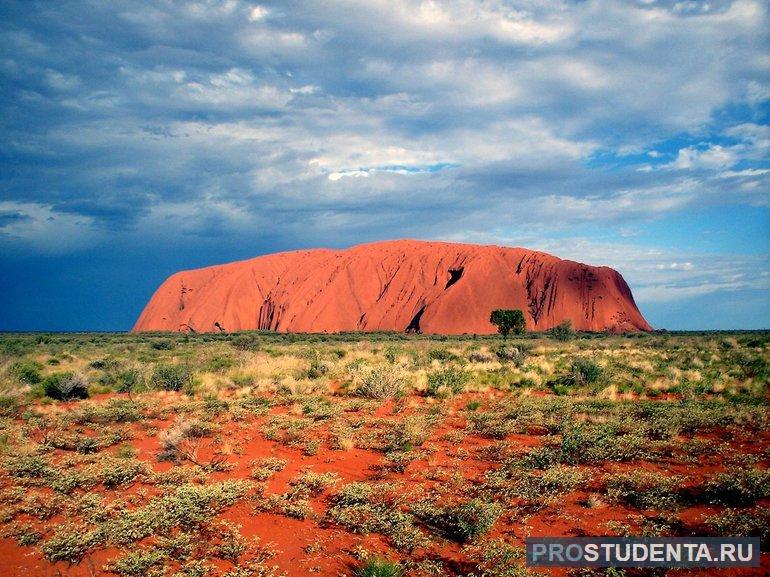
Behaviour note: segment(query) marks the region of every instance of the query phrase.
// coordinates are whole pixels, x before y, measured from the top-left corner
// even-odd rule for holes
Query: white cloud
[[[261,21],[267,18],[267,17],[270,12],[265,6],[257,5],[252,7],[249,13],[248,18],[250,22],[254,22]]]
[[[717,169],[726,168],[735,164],[739,158],[734,148],[717,145],[709,145],[704,149],[693,146],[687,147],[679,150],[676,159],[669,167],[679,169],[692,169],[696,168]]]
[[[26,202],[0,201],[0,246],[9,241],[20,241],[44,253],[55,254],[78,250],[92,245],[97,239],[94,218],[72,213],[57,211],[50,205]]]
[[[77,75],[65,74],[55,70],[49,69],[45,71],[45,78],[47,83],[54,89],[62,91],[68,91],[78,87],[80,83],[80,79]]]
[[[334,181],[340,180],[341,178],[348,177],[368,177],[370,172],[369,170],[349,170],[347,171],[332,172],[328,174],[328,179]]]
[[[279,108],[284,106],[291,100],[291,93],[287,90],[283,90],[275,86],[263,84],[252,76],[251,72],[240,69],[234,68],[225,72],[211,75],[206,82],[189,82],[184,85],[183,95],[193,101],[218,106],[236,106],[255,107],[262,106]]]

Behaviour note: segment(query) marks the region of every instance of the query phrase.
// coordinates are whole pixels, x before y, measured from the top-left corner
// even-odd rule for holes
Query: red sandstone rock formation
[[[497,331],[489,321],[490,312],[497,308],[523,309],[529,330],[545,330],[569,318],[577,330],[626,332],[652,330],[636,306],[629,287],[619,273],[607,267],[595,267],[561,259],[545,253],[520,248],[403,240],[360,245],[344,250],[317,249],[273,254],[237,262],[177,273],[168,278],[155,293],[137,321],[133,331],[232,331],[261,329],[285,332],[395,331],[453,334],[471,333],[486,334]]]

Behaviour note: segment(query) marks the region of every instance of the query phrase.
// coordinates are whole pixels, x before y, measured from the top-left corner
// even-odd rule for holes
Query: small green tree
[[[526,326],[526,322],[523,311],[519,309],[497,309],[491,312],[490,322],[496,326],[499,332],[506,340],[509,333],[520,334],[524,333]]]

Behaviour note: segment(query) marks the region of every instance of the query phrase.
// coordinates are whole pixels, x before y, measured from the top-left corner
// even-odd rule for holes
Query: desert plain
[[[536,575],[764,575],[770,562],[770,415],[767,410],[770,336],[767,332],[591,334],[567,330],[511,336],[432,336],[397,333],[285,334],[270,332],[214,333],[0,334],[0,553],[4,575],[227,576],[423,576],[506,577]],[[526,537],[587,535],[750,535],[762,538],[762,567],[754,569],[687,570],[613,569],[538,569],[524,566],[523,548]]]

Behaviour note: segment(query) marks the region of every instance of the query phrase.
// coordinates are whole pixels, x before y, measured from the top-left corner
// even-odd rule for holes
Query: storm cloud
[[[379,239],[406,237],[522,245],[586,262],[615,266],[627,277],[651,323],[676,328],[770,326],[770,170],[768,5],[754,0],[690,2],[600,0],[553,2],[403,1],[249,2],[242,0],[183,2],[163,0],[39,2],[10,0],[0,7],[2,149],[0,162],[0,269],[9,298],[2,306],[0,328],[99,328],[126,329],[151,291],[167,274],[179,269],[309,246],[342,246]],[[52,319],[40,318],[41,301],[72,310]],[[712,310],[699,316],[678,303],[695,298]],[[81,310],[74,301],[85,290],[97,305]],[[726,309],[737,301],[765,311]]]

